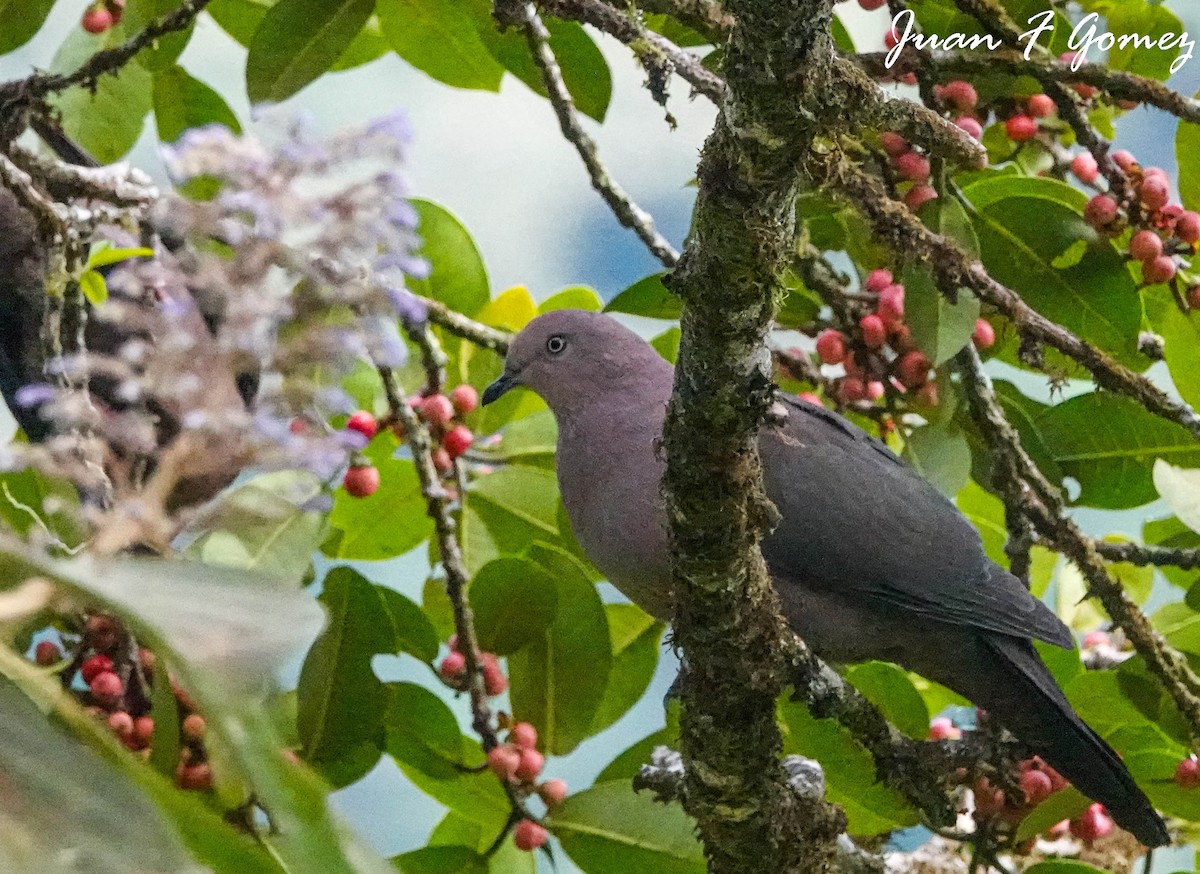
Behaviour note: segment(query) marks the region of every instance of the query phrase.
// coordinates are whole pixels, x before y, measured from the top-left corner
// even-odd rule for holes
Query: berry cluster
[[[938,193],[930,184],[931,165],[928,157],[914,150],[909,142],[899,135],[891,132],[885,132],[880,135],[880,143],[891,159],[892,166],[898,176],[911,184],[904,197],[905,202],[911,210],[916,211],[925,203],[938,197]]]
[[[842,402],[876,401],[883,397],[889,385],[897,393],[912,392],[915,403],[927,407],[937,406],[938,400],[937,383],[931,379],[932,366],[928,357],[915,346],[908,326],[904,323],[905,307],[905,290],[887,269],[876,269],[868,275],[864,287],[873,304],[870,311],[860,317],[855,330],[849,334],[832,328],[822,331],[816,339],[816,352],[822,364],[843,365],[846,375],[837,381],[837,389]],[[980,349],[990,347],[995,341],[994,329],[985,319],[978,319],[972,339]]]
[[[48,640],[39,641],[34,650],[34,660],[39,666],[59,669],[65,684],[77,678],[85,689],[78,694],[90,713],[103,720],[125,747],[148,758],[155,729],[148,690],[155,679],[156,670],[154,653],[144,648],[134,650],[125,631],[114,618],[101,614],[93,614],[87,617],[69,660],[58,643]],[[204,744],[206,724],[189,695],[168,675],[179,710],[181,753],[176,772],[176,782],[183,789],[207,790],[212,788],[213,778]],[[74,635],[64,635],[64,640],[73,639]]]
[[[432,450],[432,459],[435,469],[444,476],[452,470],[454,460],[464,454],[474,442],[474,434],[460,419],[478,407],[479,399],[477,391],[470,385],[464,384],[456,387],[449,395],[435,394],[410,398],[409,404],[429,427],[432,435],[439,444]],[[343,485],[348,493],[354,497],[364,498],[374,494],[380,486],[379,470],[360,458],[351,464],[343,479]],[[359,410],[347,420],[346,429],[357,432],[369,440],[375,436],[379,427],[376,418],[369,411]]]
[[[458,649],[458,635],[452,635],[448,642],[450,652],[441,662],[438,667],[438,672],[443,681],[453,688],[460,690],[465,689],[467,664],[465,655]],[[485,693],[490,696],[501,695],[508,687],[508,681],[496,655],[488,652],[484,652],[479,655]]]
[[[86,8],[81,20],[81,25],[86,32],[93,34],[100,34],[119,24],[125,11],[126,0],[96,0]]]

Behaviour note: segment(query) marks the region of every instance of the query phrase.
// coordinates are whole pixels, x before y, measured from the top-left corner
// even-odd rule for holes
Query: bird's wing
[[[1026,638],[1031,637],[1068,648],[1074,645],[1070,632],[1048,607],[1029,593],[1020,581],[986,557],[979,535],[955,506],[882,444],[836,414],[803,402],[789,402],[787,423],[764,431],[760,443],[767,491],[781,513],[781,524],[763,541],[764,558],[784,576],[832,587],[876,602],[902,616],[906,610],[932,619]]]

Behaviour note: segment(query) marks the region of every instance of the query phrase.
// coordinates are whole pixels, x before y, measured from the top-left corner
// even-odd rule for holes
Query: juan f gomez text
[[[1068,48],[1076,54],[1072,62],[1073,70],[1086,61],[1092,49],[1105,52],[1114,48],[1168,51],[1179,50],[1169,70],[1174,73],[1193,56],[1195,41],[1187,32],[1150,35],[1134,33],[1116,34],[1099,27],[1100,16],[1093,12],[1083,17],[1073,29],[1068,40]],[[895,16],[891,25],[898,41],[886,56],[886,66],[891,67],[909,44],[919,49],[963,49],[996,51],[1004,47],[1003,41],[992,35],[956,33],[945,35],[919,33],[915,31],[915,14],[906,8]],[[1049,9],[1028,18],[1030,29],[1019,35],[1018,42],[1023,45],[1024,59],[1029,60],[1039,38],[1056,29],[1055,10]]]

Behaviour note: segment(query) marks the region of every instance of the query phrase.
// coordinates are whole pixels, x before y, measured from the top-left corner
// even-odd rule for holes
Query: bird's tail
[[[984,644],[993,652],[999,674],[990,690],[977,689],[972,699],[989,711],[989,699],[996,702],[995,713],[1005,715],[1004,725],[1082,792],[1103,804],[1118,825],[1131,833],[1148,847],[1163,846],[1171,841],[1165,824],[1113,749],[1076,714],[1032,645],[1016,638],[987,635]],[[1026,706],[1010,707],[1004,704],[1014,696],[1025,698]]]

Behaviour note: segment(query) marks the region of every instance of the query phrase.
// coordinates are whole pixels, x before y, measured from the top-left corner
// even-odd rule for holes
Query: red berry
[[[1070,829],[1073,835],[1083,841],[1091,842],[1104,837],[1111,833],[1114,826],[1103,805],[1099,803],[1093,803],[1079,816],[1071,820]]]
[[[1142,203],[1149,209],[1158,209],[1168,204],[1170,197],[1169,184],[1166,179],[1158,175],[1148,175],[1143,181],[1139,189],[1139,195]]]
[[[1090,199],[1085,208],[1084,216],[1086,221],[1096,229],[1106,228],[1116,220],[1118,213],[1117,201],[1105,194],[1097,194]]]
[[[885,151],[892,157],[897,156],[909,150],[910,146],[907,140],[901,136],[892,132],[884,132],[880,134],[880,142]]]
[[[987,320],[980,318],[976,322],[972,336],[972,340],[977,349],[986,349],[991,347],[995,342],[996,336],[994,328]]]
[[[956,80],[947,83],[941,88],[939,93],[942,100],[952,107],[961,111],[968,111],[974,108],[978,101],[978,95],[974,86],[966,81]]]
[[[1193,309],[1200,309],[1200,285],[1188,288],[1186,297],[1189,307]]]
[[[458,415],[463,416],[467,415],[478,407],[479,399],[478,393],[475,388],[467,384],[463,384],[456,387],[451,393],[450,397],[453,405]]]
[[[448,648],[452,651],[458,651],[459,649],[458,642],[459,644],[459,639],[457,633],[451,635],[447,642]]]
[[[1200,761],[1190,755],[1180,762],[1174,774],[1174,780],[1181,788],[1192,789],[1200,785]]]
[[[368,440],[374,437],[378,429],[378,424],[376,418],[368,411],[360,410],[351,415],[346,424],[346,428],[363,434]]]
[[[873,402],[877,401],[883,397],[885,392],[884,384],[879,381],[873,380],[867,382],[865,388],[866,399]]]
[[[132,737],[134,729],[134,721],[132,717],[128,712],[122,711],[116,711],[109,716],[107,722],[110,729],[120,738],[127,738]]]
[[[178,769],[176,774],[178,783],[181,788],[188,790],[204,791],[212,788],[212,775],[210,766],[206,761],[190,765],[181,765]]]
[[[901,177],[913,182],[922,182],[928,179],[931,171],[929,159],[912,150],[897,156],[894,160],[894,164]]]
[[[1030,770],[1021,774],[1019,785],[1026,799],[1026,803],[1031,806],[1039,803],[1052,793],[1053,789],[1052,783],[1049,777],[1045,772],[1038,770]]]
[[[1157,233],[1149,230],[1138,231],[1132,238],[1129,250],[1132,257],[1140,261],[1148,261],[1158,257],[1163,251],[1162,240]]]
[[[450,399],[444,395],[436,394],[427,397],[422,400],[419,410],[420,417],[429,424],[440,427],[445,425],[454,417],[454,407]]]
[[[39,665],[44,667],[54,665],[62,659],[62,652],[58,645],[51,641],[40,641],[35,648],[35,662]]]
[[[909,209],[915,212],[925,203],[938,197],[937,191],[929,185],[914,185],[905,195],[904,200]]]
[[[538,737],[538,732],[534,726],[526,722],[518,722],[512,727],[509,737],[510,742],[514,743],[518,747],[524,749],[535,749]]]
[[[525,819],[516,825],[513,835],[513,842],[518,849],[528,852],[536,850],[543,846],[548,838],[548,833],[544,827],[530,820]],[[861,4],[867,0],[860,0]]]
[[[931,364],[929,360],[922,352],[914,350],[900,357],[897,363],[896,374],[904,386],[909,389],[914,389],[924,384],[927,380]]]
[[[202,716],[196,713],[192,713],[185,717],[181,726],[183,736],[191,740],[196,741],[203,739],[206,732],[206,721]]]
[[[465,672],[466,668],[466,657],[462,653],[456,652],[451,652],[442,660],[438,668],[439,675],[446,681],[454,682],[460,680]]]
[[[1017,114],[1006,120],[1005,125],[1006,134],[1010,140],[1020,143],[1025,142],[1035,137],[1038,132],[1038,125],[1035,119],[1025,114]]]
[[[971,137],[978,140],[982,138],[983,134],[983,126],[977,119],[971,116],[962,116],[954,120],[954,123],[967,133]]]
[[[1186,211],[1177,219],[1174,230],[1176,235],[1184,242],[1190,245],[1200,244],[1200,214],[1192,211]]]
[[[1083,648],[1088,649],[1100,646],[1107,646],[1111,644],[1111,640],[1109,636],[1106,632],[1099,630],[1094,630],[1085,635],[1082,642]]]
[[[841,380],[839,384],[840,395],[845,402],[852,402],[866,399],[866,384],[860,377],[848,375]]]
[[[378,490],[380,483],[380,473],[374,466],[366,465],[364,466],[353,466],[348,469],[343,480],[343,484],[348,494],[356,498],[365,498],[373,494]]]
[[[846,352],[845,336],[838,331],[831,329],[827,329],[818,336],[816,342],[816,352],[824,364],[835,364],[839,363],[845,358]]]
[[[1121,149],[1112,152],[1111,157],[1114,163],[1122,170],[1127,173],[1134,169],[1138,164],[1135,156],[1128,150]]]
[[[133,732],[133,736],[141,745],[145,745],[149,743],[153,736],[154,730],[154,721],[152,717],[148,716],[142,716],[134,719]]]
[[[853,352],[848,352],[842,362],[845,371],[848,376],[862,378],[866,375],[863,368],[857,361]]]
[[[1001,790],[992,786],[987,778],[980,778],[973,787],[976,813],[985,817],[998,812],[1005,806],[1005,793]]]
[[[1071,86],[1084,100],[1088,100],[1094,96],[1098,89],[1094,86],[1082,83],[1074,83]]]
[[[474,438],[472,432],[466,426],[458,425],[445,434],[442,444],[451,459],[457,458],[466,452],[472,445]]]
[[[1052,98],[1044,94],[1038,94],[1030,97],[1027,102],[1027,110],[1029,115],[1035,118],[1045,118],[1051,116],[1056,111],[1056,105]]]
[[[513,780],[521,760],[520,752],[510,744],[495,746],[487,755],[488,768],[501,779],[508,781]]]
[[[526,782],[534,780],[540,775],[545,763],[544,755],[533,749],[520,749],[520,762],[516,769],[516,778]]]
[[[118,624],[113,618],[100,614],[93,614],[87,618],[84,631],[84,642],[93,649],[102,652],[114,649],[120,641],[120,630]]]
[[[97,675],[104,672],[111,672],[113,667],[113,662],[111,658],[105,655],[95,655],[83,661],[80,668],[80,673],[82,678],[85,683],[90,685]]]
[[[884,34],[884,49],[889,51],[899,43],[899,36],[894,27]]]
[[[553,807],[561,803],[566,797],[568,790],[566,782],[560,779],[551,779],[542,783],[538,788],[538,792],[543,800],[549,807]]]
[[[94,697],[103,703],[113,703],[120,698],[124,690],[123,683],[116,673],[106,669],[95,675],[89,684],[90,689]]]
[[[1143,263],[1143,278],[1147,284],[1156,284],[1168,282],[1176,275],[1177,268],[1174,259],[1168,255],[1163,255]]]
[[[875,349],[882,347],[886,338],[886,329],[882,318],[876,314],[870,314],[863,317],[859,323],[864,343],[868,348]]]
[[[453,460],[445,448],[438,446],[433,449],[431,453],[431,460],[436,471],[440,474],[444,475],[453,469]]]
[[[870,272],[865,282],[865,287],[868,292],[879,293],[894,282],[893,274],[888,270],[880,268]]]
[[[931,720],[930,724],[929,735],[930,739],[936,740],[951,739],[960,739],[962,735],[961,730],[955,726],[948,717],[940,716]]]
[[[1091,184],[1099,177],[1099,170],[1097,162],[1091,152],[1082,152],[1074,157],[1070,166],[1071,171],[1083,184]]]
[[[488,696],[496,696],[508,689],[508,681],[495,655],[490,653],[482,653],[482,671],[485,691]]]
[[[89,7],[82,16],[81,24],[84,30],[92,34],[102,33],[113,26],[114,20],[112,13],[103,5]]]
[[[886,5],[887,0],[858,0],[860,7],[868,11],[872,11],[880,8]]]
[[[815,394],[810,392],[802,392],[797,395],[797,399],[816,406],[823,407],[824,404],[821,398]]]
[[[899,322],[903,319],[905,310],[905,290],[903,286],[898,284],[891,284],[880,291],[877,312],[884,321],[889,324],[894,324]]]

